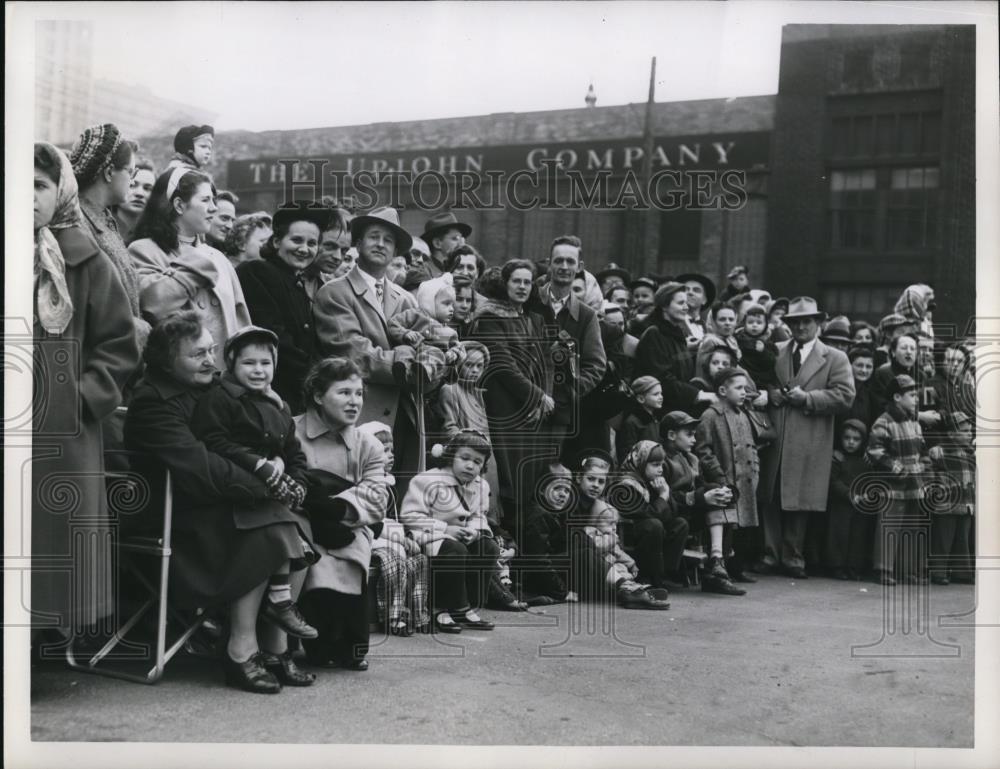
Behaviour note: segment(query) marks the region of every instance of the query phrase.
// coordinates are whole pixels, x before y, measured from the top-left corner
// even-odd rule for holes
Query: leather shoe
[[[651,593],[648,589],[632,592],[620,591],[618,603],[622,608],[631,609],[668,610],[671,604],[664,598]]]
[[[287,634],[298,638],[311,639],[317,638],[319,634],[317,630],[308,624],[304,619],[295,603],[291,601],[276,603],[265,598],[260,613],[260,617],[281,629]]]
[[[432,632],[448,634],[458,634],[462,632],[462,626],[456,623],[457,622],[445,623],[440,621],[440,615],[435,617],[432,623]]]
[[[805,569],[801,567],[786,567],[785,572],[787,576],[796,579],[809,579],[808,575]]]
[[[726,595],[741,596],[746,594],[746,590],[738,587],[730,580],[715,576],[711,574],[706,574],[702,579],[702,591],[705,592]]]
[[[473,613],[476,619],[470,618],[468,612],[455,613],[450,613],[453,620],[463,629],[491,631],[495,628],[494,623],[482,619]]]
[[[315,674],[303,670],[297,666],[293,659],[291,651],[287,651],[281,654],[262,652],[263,663],[266,669],[270,672],[284,685],[303,687],[311,686],[316,680]]]
[[[225,680],[227,685],[253,693],[272,694],[279,693],[282,688],[281,684],[275,676],[265,668],[262,654],[258,652],[242,663],[232,660],[227,653],[224,660]]]
[[[775,575],[778,571],[778,567],[774,564],[763,561],[758,561],[751,566],[749,570],[760,575]]]
[[[409,637],[413,635],[413,631],[408,626],[405,621],[402,621],[397,624],[392,624],[389,628],[389,634],[394,636],[405,637]]]

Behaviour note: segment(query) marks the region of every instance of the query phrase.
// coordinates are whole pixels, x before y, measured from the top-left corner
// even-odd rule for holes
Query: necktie
[[[382,307],[384,303],[383,285],[381,281],[376,281],[375,285],[375,289],[377,300],[378,305]]]
[[[802,347],[797,344],[793,356],[793,376],[798,374],[802,363]]]

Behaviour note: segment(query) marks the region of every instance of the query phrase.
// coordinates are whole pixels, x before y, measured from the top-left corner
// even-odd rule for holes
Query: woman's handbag
[[[745,409],[750,421],[751,429],[753,433],[756,447],[759,449],[767,446],[773,443],[777,437],[776,429],[772,426],[764,411],[759,411],[751,407]]]

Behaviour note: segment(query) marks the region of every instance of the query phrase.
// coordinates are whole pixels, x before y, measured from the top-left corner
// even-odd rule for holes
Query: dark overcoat
[[[101,424],[122,401],[122,388],[139,363],[139,351],[128,297],[111,261],[80,227],[72,227],[54,231],[64,258],[66,283],[73,307],[72,319],[62,334],[50,335],[34,322],[32,477],[32,595],[33,625],[67,629],[94,622],[112,611],[111,530],[106,501]]]
[[[694,405],[700,390],[689,382],[696,374],[696,352],[687,347],[687,328],[658,318],[643,332],[638,344],[633,369],[633,377],[653,376],[662,384],[665,413],[674,410],[690,411]]]
[[[277,256],[244,262],[237,269],[245,300],[254,324],[272,330],[278,337],[278,357],[272,387],[289,405],[293,414],[301,413],[305,407],[302,401],[302,384],[310,368],[320,357],[312,315],[312,304],[301,278],[297,278],[295,271]],[[224,340],[217,340],[221,346]]]

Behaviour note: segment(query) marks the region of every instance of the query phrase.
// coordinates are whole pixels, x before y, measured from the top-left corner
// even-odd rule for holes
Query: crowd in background
[[[31,608],[71,635],[114,613],[110,556],[68,516],[57,487],[68,476],[88,508],[87,532],[109,531],[111,521],[103,480],[105,450],[128,448],[137,471],[169,468],[176,488],[170,594],[178,610],[213,614],[228,684],[264,694],[314,683],[307,666],[366,669],[371,619],[392,635],[494,630],[481,607],[513,611],[556,602],[603,601],[634,609],[668,610],[671,591],[689,589],[740,597],[760,574],[942,584],[973,581],[975,379],[972,341],[934,338],[935,291],[926,284],[909,285],[877,326],[826,312],[811,297],[772,297],[743,266],[731,270],[722,291],[705,275],[633,276],[571,235],[555,235],[548,253],[494,265],[475,248],[473,229],[448,210],[431,215],[419,236],[402,228],[395,209],[352,212],[332,200],[290,202],[272,212],[241,212],[238,196],[216,187],[209,171],[215,135],[210,125],[181,128],[168,166],[159,171],[112,123],[87,128],[68,153],[44,141],[35,145],[35,384],[32,546],[37,559],[84,543],[71,572],[36,567]],[[930,552],[915,532],[930,526]]]

